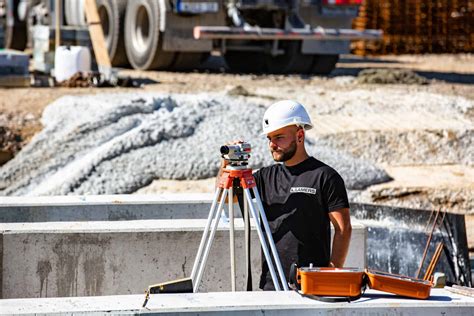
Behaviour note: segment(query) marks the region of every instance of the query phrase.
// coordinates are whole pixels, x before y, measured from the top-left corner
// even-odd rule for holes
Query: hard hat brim
[[[299,126],[304,125],[304,129],[307,130],[309,130],[313,128],[313,125],[311,124],[304,124],[292,122],[284,124],[283,124],[270,128],[266,129],[259,135],[264,136],[265,136],[272,132],[273,132],[285,127],[294,125]]]

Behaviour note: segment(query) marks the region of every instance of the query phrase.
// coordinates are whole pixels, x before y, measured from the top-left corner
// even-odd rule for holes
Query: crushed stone
[[[439,209],[452,213],[474,215],[474,200],[472,197],[472,187],[462,188],[443,187],[437,188],[415,187],[389,187],[385,188],[371,187],[363,191],[357,190],[350,190],[348,194],[352,202],[386,205],[418,209],[436,210]]]
[[[360,71],[357,77],[357,82],[363,84],[415,84],[422,85],[429,84],[429,80],[415,73],[414,71],[406,69],[383,69],[372,68]]]
[[[48,106],[43,113],[42,122],[45,128],[19,154],[0,169],[0,195],[56,195],[79,194],[108,194],[131,193],[149,184],[155,179],[193,180],[215,177],[220,163],[219,147],[230,140],[241,138],[249,141],[252,145],[251,167],[255,169],[273,163],[265,137],[260,135],[261,129],[260,119],[265,111],[265,105],[249,102],[246,98],[217,94],[201,94],[197,95],[132,93],[128,94],[107,94],[76,97],[70,96],[62,97]],[[386,173],[368,160],[361,159],[308,138],[307,143],[308,152],[338,170],[349,189],[362,189],[370,185],[390,180]]]
[[[345,149],[351,154],[362,159],[368,159],[379,164],[389,164],[393,166],[415,165],[421,162],[432,165],[455,164],[459,163],[470,166],[474,165],[474,129],[469,129],[451,130],[447,129],[427,130],[422,130],[412,129],[414,130],[368,131],[356,131],[327,135],[319,137],[319,142],[325,146],[342,150]]]

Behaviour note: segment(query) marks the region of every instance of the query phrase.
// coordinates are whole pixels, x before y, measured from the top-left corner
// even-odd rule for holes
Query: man
[[[297,263],[298,266],[308,266],[312,263],[315,267],[342,267],[348,251],[352,229],[350,219],[348,198],[343,180],[335,170],[315,158],[308,155],[305,148],[305,131],[313,127],[309,116],[304,106],[294,101],[287,100],[276,103],[269,107],[263,116],[263,132],[267,137],[270,151],[274,160],[282,163],[262,168],[253,174],[256,182],[282,265],[288,279],[291,263]],[[262,271],[259,288],[266,290],[274,290],[274,286],[266,263],[262,255]],[[330,250],[330,221],[335,228],[332,250]]]

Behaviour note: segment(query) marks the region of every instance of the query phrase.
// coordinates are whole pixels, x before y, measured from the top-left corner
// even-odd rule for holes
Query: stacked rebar
[[[462,53],[474,52],[474,0],[434,0],[430,1],[412,0],[365,0],[359,11],[359,15],[354,21],[354,28],[361,30],[366,29],[380,29],[384,31],[383,40],[378,42],[354,42],[353,47],[353,52],[360,55],[373,54],[408,54],[431,53]]]

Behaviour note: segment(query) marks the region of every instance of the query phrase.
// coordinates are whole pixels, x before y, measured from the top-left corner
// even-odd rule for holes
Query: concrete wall
[[[151,220],[147,221],[127,221],[118,226],[116,222],[39,223],[31,224],[22,224],[15,228],[10,223],[3,227],[9,230],[3,233],[3,298],[106,295],[117,294],[143,293],[148,285],[189,276],[205,223],[204,220]],[[202,291],[220,291],[229,289],[228,275],[229,250],[228,231],[219,230],[209,257],[208,268],[203,278]],[[257,235],[253,235],[253,266],[259,267],[259,253]],[[238,255],[243,247],[242,239],[243,231],[239,228],[236,233]],[[243,269],[238,269],[238,287],[243,288]],[[243,254],[238,257],[238,266],[243,267]],[[256,277],[258,272],[254,271]]]
[[[10,223],[0,224],[2,254],[0,260],[2,264],[2,298],[27,298],[69,296],[111,295],[141,293],[151,284],[172,280],[190,275],[194,259],[206,220],[134,220],[127,221],[74,222]],[[228,230],[218,230],[208,262],[202,285],[202,291],[230,291],[230,279]],[[363,226],[354,224],[351,246],[346,266],[365,267],[366,231]],[[237,220],[237,289],[244,290],[244,274],[243,233],[241,220]],[[257,234],[255,230],[252,234],[252,259],[254,288],[257,288],[258,276],[260,272],[260,250]]]

